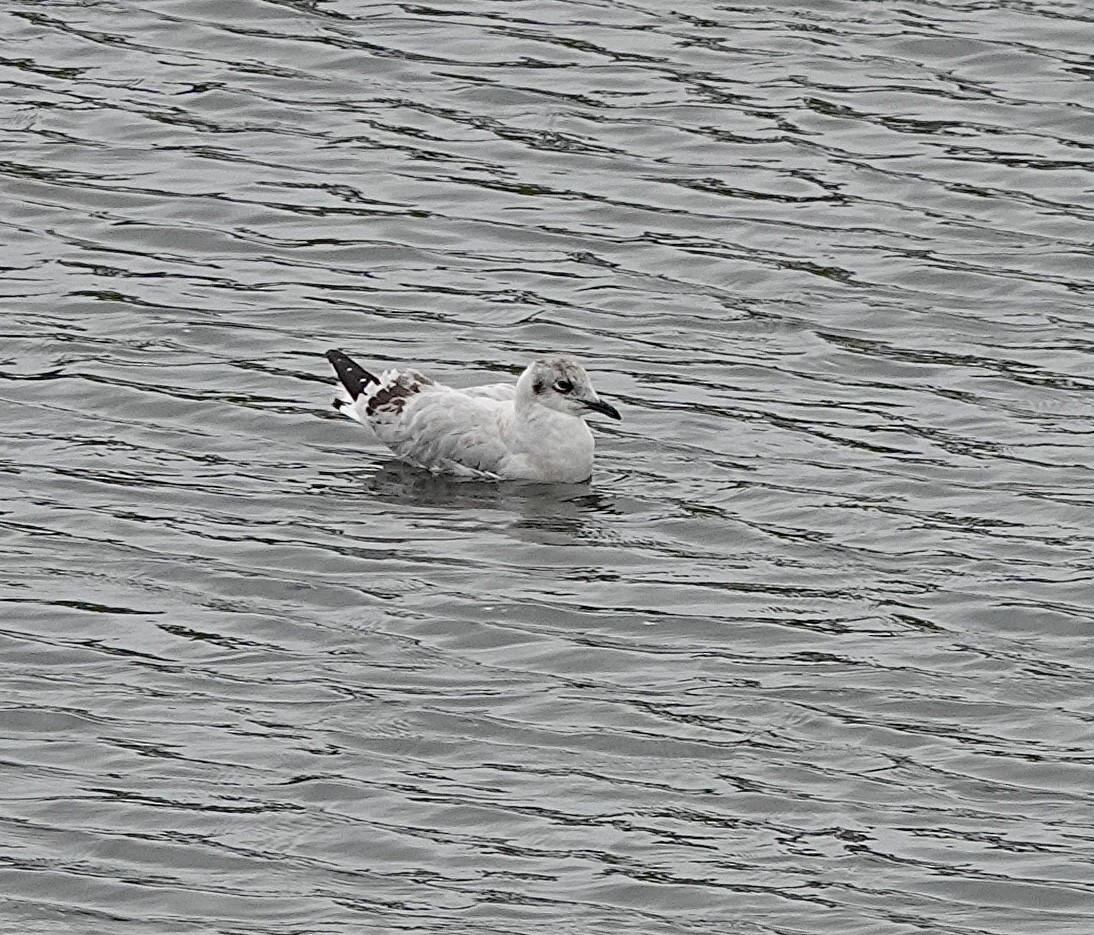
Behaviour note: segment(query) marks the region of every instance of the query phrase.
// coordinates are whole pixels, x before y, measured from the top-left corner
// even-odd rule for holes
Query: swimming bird
[[[555,483],[574,483],[587,480],[592,474],[594,439],[584,419],[595,412],[619,421],[620,413],[597,395],[583,366],[570,357],[541,358],[530,363],[515,383],[497,383],[455,390],[412,369],[387,369],[378,378],[342,352],[332,348],[326,355],[342,384],[334,408],[370,428],[402,460],[435,473],[482,479],[513,479]]]

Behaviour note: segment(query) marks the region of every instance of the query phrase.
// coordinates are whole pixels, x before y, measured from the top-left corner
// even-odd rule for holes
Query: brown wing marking
[[[383,383],[368,399],[366,406],[366,413],[369,418],[380,413],[396,415],[401,413],[409,400],[425,386],[433,385],[433,381],[414,369],[397,373],[394,379]]]

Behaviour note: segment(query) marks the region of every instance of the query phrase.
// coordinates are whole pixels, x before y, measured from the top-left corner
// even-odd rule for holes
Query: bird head
[[[621,417],[614,406],[602,400],[593,388],[587,373],[578,362],[568,356],[548,359],[539,359],[530,364],[518,381],[518,395],[553,410],[583,419],[595,411],[618,421]]]

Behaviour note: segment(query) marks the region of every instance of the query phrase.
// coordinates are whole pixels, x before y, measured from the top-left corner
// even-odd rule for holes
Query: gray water
[[[0,11],[2,288],[0,362],[0,931],[16,933],[585,933],[1089,935],[1094,909],[1094,10],[1069,2],[823,2],[783,5],[540,0],[426,5],[294,0],[13,0]],[[398,464],[331,408],[326,348],[341,347],[368,365],[411,364],[455,385],[508,378],[545,350],[577,354],[625,421],[597,424],[597,470],[588,486],[452,483]]]

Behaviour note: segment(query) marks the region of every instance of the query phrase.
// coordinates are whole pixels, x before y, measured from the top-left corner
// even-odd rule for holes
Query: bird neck
[[[518,446],[526,451],[536,451],[541,458],[566,460],[576,458],[591,458],[593,446],[592,434],[584,420],[577,416],[552,409],[533,401],[524,407],[517,404],[515,426],[520,437]]]

